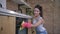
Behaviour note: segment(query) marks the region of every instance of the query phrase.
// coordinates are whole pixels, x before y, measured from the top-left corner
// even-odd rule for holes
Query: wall
[[[17,3],[10,0],[7,0],[7,9],[15,11],[13,10],[16,10],[18,13],[18,4]],[[21,6],[22,12],[24,14],[26,14],[26,8],[22,8]]]
[[[7,9],[12,10],[18,10],[18,4],[10,0],[7,0],[7,5],[6,3]]]
[[[53,5],[55,5],[54,12],[54,34],[60,34],[60,0],[55,0],[55,4]]]
[[[59,31],[60,33],[60,28],[59,25],[60,25],[59,21],[60,23],[59,19],[60,21],[59,17],[60,17],[59,13],[60,9],[59,11],[60,7],[59,0],[27,0],[28,5],[29,3],[34,9],[34,7],[36,4],[40,4],[43,8],[43,15],[45,22],[45,24],[44,25],[48,32],[48,34],[60,34]]]

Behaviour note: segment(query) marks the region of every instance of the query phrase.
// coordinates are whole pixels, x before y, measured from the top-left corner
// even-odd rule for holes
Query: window
[[[0,2],[0,6],[2,9],[2,4]]]
[[[31,15],[32,17],[33,13],[33,10],[32,12],[31,8],[26,8],[26,13],[27,15]]]
[[[20,8],[20,4],[18,4],[18,12],[22,13],[22,9]]]

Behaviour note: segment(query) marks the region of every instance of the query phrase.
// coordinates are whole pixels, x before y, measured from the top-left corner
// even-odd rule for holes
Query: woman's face
[[[40,14],[39,15],[40,11],[38,8],[35,8],[34,11],[34,16],[39,16]]]

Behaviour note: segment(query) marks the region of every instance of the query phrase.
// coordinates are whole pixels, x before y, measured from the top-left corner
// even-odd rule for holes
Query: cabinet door
[[[36,34],[35,28],[28,28],[28,34]],[[27,21],[30,23],[32,23],[32,20],[30,19]]]
[[[6,16],[2,16],[2,20],[1,18],[2,22],[2,29],[3,29],[1,33],[2,34],[15,34],[15,17]]]
[[[0,34],[1,34],[1,15],[0,17]]]
[[[1,34],[1,16],[0,18],[0,34]]]

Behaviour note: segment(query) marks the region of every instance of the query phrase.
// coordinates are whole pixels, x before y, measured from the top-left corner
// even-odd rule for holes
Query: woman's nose
[[[33,12],[36,13],[38,12]]]

